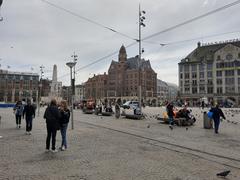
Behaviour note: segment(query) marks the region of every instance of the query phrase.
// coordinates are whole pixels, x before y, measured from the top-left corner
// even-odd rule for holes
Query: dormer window
[[[226,60],[232,60],[233,58],[232,53],[231,55],[230,53],[226,55]]]

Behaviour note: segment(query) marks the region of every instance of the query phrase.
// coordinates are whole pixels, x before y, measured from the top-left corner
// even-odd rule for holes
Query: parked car
[[[136,109],[134,108],[139,107],[139,102],[137,101],[128,101],[121,106],[125,109]]]

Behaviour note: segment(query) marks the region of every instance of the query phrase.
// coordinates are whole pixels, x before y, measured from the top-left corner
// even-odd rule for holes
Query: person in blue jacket
[[[221,109],[220,110],[218,103],[215,107],[210,110],[210,112],[214,113],[213,114],[212,116],[214,123],[214,125],[215,133],[218,134],[218,131],[220,123],[220,117],[223,117],[221,118],[226,119],[224,114]]]
[[[17,102],[14,107],[13,110],[15,111],[13,113],[15,114],[16,122],[16,126],[17,128],[21,128],[21,118],[23,114],[24,106],[23,106],[21,101],[17,101]]]

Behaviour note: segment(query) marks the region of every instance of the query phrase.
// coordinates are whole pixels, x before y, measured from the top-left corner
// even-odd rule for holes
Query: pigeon
[[[188,126],[186,129],[187,132],[188,128]]]
[[[224,177],[224,178],[232,171],[228,170],[226,171],[225,171],[215,174],[219,177]]]
[[[149,125],[148,123],[147,128],[150,128],[150,124]]]
[[[169,128],[172,130],[173,130],[173,128],[170,124]]]

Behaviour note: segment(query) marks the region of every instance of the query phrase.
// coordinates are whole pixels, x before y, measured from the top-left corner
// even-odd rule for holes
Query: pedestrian
[[[45,111],[44,116],[44,117],[46,120],[47,133],[46,144],[46,151],[48,152],[50,149],[50,142],[52,139],[52,149],[51,147],[52,152],[57,152],[55,145],[56,143],[56,137],[57,131],[60,127],[59,123],[60,117],[60,113],[58,109],[56,100],[54,99],[52,99],[50,103],[50,104]]]
[[[202,110],[203,109],[204,109],[205,104],[203,100],[201,103]]]
[[[174,123],[174,119],[173,118],[174,114],[173,109],[173,104],[171,103],[169,103],[166,108],[169,120],[169,128],[172,129],[174,128],[172,127]]]
[[[210,113],[211,112],[213,113],[212,118],[213,118],[214,124],[215,133],[218,134],[218,131],[220,123],[220,117],[223,117],[221,118],[226,119],[224,114],[221,109],[220,110],[218,103],[215,108],[210,109]]]
[[[23,114],[24,106],[23,106],[21,101],[17,101],[17,102],[14,107],[13,110],[15,111],[13,113],[15,114],[16,124],[16,128],[21,128],[21,119]]]
[[[24,106],[23,115],[23,119],[25,115],[26,125],[26,134],[31,135],[32,127],[32,122],[34,117],[35,119],[35,110],[32,104],[31,105],[31,100],[28,99],[27,101],[27,105]]]
[[[70,110],[68,109],[67,102],[65,101],[61,101],[60,110],[60,130],[62,138],[62,141],[60,149],[61,150],[63,151],[67,149],[67,129],[69,121],[70,115]]]

